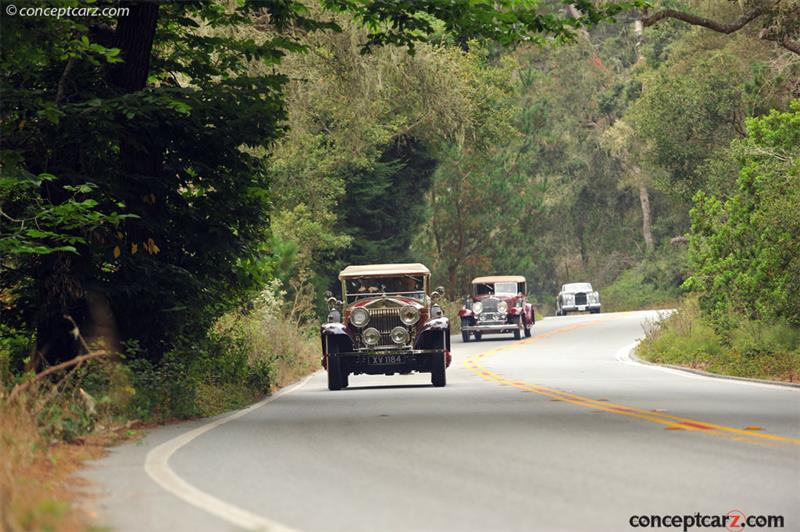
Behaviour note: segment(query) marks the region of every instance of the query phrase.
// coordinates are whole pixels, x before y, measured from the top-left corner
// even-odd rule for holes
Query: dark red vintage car
[[[529,338],[535,321],[534,309],[527,299],[526,279],[522,276],[488,276],[472,279],[472,293],[459,313],[463,341],[469,343],[471,336],[479,341],[484,334],[513,333],[514,339],[519,339],[522,334]]]
[[[321,326],[322,364],[327,370],[329,390],[338,390],[348,386],[350,374],[387,374],[418,372],[431,373],[432,385],[441,387],[446,385],[446,368],[451,362],[449,322],[436,300],[443,295],[443,289],[430,290],[430,271],[423,264],[378,264],[380,265],[349,266],[339,274],[342,292],[342,302],[330,295],[328,299],[330,310],[327,321]]]

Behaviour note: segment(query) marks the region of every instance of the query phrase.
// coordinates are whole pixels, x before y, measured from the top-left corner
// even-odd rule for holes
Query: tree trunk
[[[448,266],[447,270],[448,272],[448,283],[447,290],[449,294],[453,294],[457,293],[457,276],[458,264],[451,262]]]
[[[649,253],[654,250],[654,241],[652,233],[651,208],[650,204],[649,191],[644,183],[639,183],[639,196],[642,213],[642,230],[647,252]]]
[[[134,92],[145,88],[149,70],[149,64],[156,27],[159,5],[154,2],[136,2],[125,5],[130,8],[129,14],[118,19],[113,41],[115,47],[119,48],[123,62],[116,65],[111,69],[109,82],[128,92]]]

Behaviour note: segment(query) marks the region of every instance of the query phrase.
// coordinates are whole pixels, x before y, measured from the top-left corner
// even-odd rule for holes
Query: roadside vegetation
[[[664,7],[731,21],[756,8],[752,23],[728,36],[666,17],[636,30],[641,1],[579,2],[580,11],[555,2],[522,9],[517,2],[204,1],[132,4],[130,16],[114,19],[3,17],[0,38],[0,389],[0,443],[4,458],[0,493],[3,527],[13,530],[76,528],[78,521],[61,481],[78,459],[144,425],[213,414],[242,406],[319,367],[318,323],[326,311],[323,292],[337,289],[336,272],[349,263],[424,262],[447,291],[447,315],[456,316],[473,276],[492,273],[525,275],[540,314],[549,314],[561,283],[589,280],[599,289],[605,311],[679,307],[679,313],[648,333],[642,356],[717,371],[796,380],[800,253],[797,166],[800,60],[796,48],[796,2],[653,1],[653,13]]]
[[[273,282],[248,305],[223,315],[212,327],[206,339],[169,351],[157,364],[141,358],[134,343],[128,343],[123,353],[113,354],[89,347],[87,351],[91,359],[69,366],[42,379],[15,365],[24,361],[10,355],[31,348],[29,338],[6,334],[0,344],[0,454],[3,458],[0,474],[0,513],[4,530],[79,530],[84,528],[87,518],[85,505],[72,505],[92,490],[69,475],[81,467],[82,461],[99,457],[107,445],[137,436],[142,428],[169,421],[214,415],[245,406],[315,370],[319,363],[317,328],[287,321],[284,317],[297,311],[298,301],[287,303],[279,282]]]
[[[775,110],[764,116],[747,120],[747,136],[732,142],[727,154],[740,169],[735,188],[726,194],[699,192],[694,197],[689,255],[692,273],[683,285],[695,295],[683,304],[676,313],[651,330],[638,351],[647,360],[688,366],[728,375],[800,382],[800,225],[800,215],[797,208],[800,203],[800,101],[794,101],[786,113]]]
[[[684,301],[674,313],[646,327],[646,335],[637,352],[638,356],[650,362],[687,367],[717,374],[796,383],[800,382],[800,331],[784,321],[770,322],[731,316],[726,327],[721,328],[701,313],[697,297],[692,297]]]

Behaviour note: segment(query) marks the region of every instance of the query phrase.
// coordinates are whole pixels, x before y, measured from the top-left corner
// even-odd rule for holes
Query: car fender
[[[321,325],[321,344],[323,356],[322,363],[323,367],[327,367],[327,358],[329,346],[336,345],[336,352],[348,352],[353,351],[354,343],[351,334],[344,324],[336,322],[326,323]]]
[[[461,318],[466,318],[473,317],[474,315],[473,311],[468,309],[462,308],[463,309],[459,310],[458,316]]]
[[[418,334],[415,343],[415,348],[422,349],[434,349],[443,348],[449,352],[450,350],[450,331],[449,320],[445,316],[427,321]]]
[[[535,311],[532,304],[526,302],[525,307],[526,314],[528,317],[529,321],[531,325],[535,324]]]

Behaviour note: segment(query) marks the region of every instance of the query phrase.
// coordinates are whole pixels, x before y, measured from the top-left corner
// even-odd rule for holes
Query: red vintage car
[[[321,325],[322,365],[327,369],[329,390],[347,388],[350,374],[387,374],[418,372],[430,373],[432,385],[439,387],[446,386],[446,367],[451,363],[449,322],[437,301],[443,294],[443,289],[430,290],[430,271],[423,264],[383,264],[346,267],[339,275],[342,291],[341,301],[328,294],[329,311],[327,322]]]
[[[476,277],[472,282],[472,293],[459,313],[463,341],[469,343],[471,336],[479,341],[484,334],[513,333],[514,339],[519,339],[524,333],[525,337],[531,337],[531,331],[535,321],[534,309],[527,299],[526,279],[522,276],[498,276]]]

